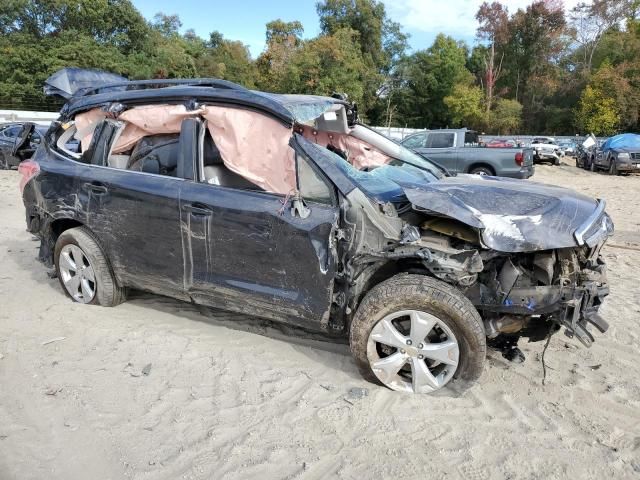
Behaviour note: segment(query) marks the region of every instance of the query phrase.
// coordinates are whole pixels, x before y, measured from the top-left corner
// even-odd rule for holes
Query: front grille
[[[640,160],[640,152],[634,152],[630,154],[630,157],[635,160]]]

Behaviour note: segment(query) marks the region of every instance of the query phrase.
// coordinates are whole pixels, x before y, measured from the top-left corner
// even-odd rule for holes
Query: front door
[[[327,324],[335,274],[335,260],[332,239],[338,216],[338,208],[329,193],[306,199],[305,219],[292,206],[291,198],[266,192],[233,188],[196,181],[184,181],[180,188],[180,210],[186,268],[185,281],[189,295],[197,302],[269,318],[286,320],[291,323],[310,328],[317,328]],[[331,187],[325,186],[328,193]]]

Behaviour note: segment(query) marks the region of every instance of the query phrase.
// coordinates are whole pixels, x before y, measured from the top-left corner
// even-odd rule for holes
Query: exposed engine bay
[[[358,251],[343,265],[342,282],[343,293],[337,294],[338,305],[347,298],[347,313],[354,310],[360,297],[380,275],[392,275],[399,271],[428,274],[457,287],[469,298],[482,316],[489,344],[502,352],[508,360],[521,361],[525,358],[517,347],[518,338],[525,337],[532,341],[541,341],[564,326],[566,336],[578,338],[588,348],[595,339],[587,328],[590,323],[602,334],[608,329],[608,324],[597,312],[609,290],[605,264],[599,252],[610,231],[604,232],[597,244],[527,252],[501,252],[484,246],[480,231],[453,219],[427,215],[419,208],[406,203],[398,208],[388,204],[381,207],[374,223],[367,208],[349,209],[346,216],[353,222],[353,231],[369,232],[359,238],[352,238],[342,231],[342,239],[350,243],[348,251]],[[397,234],[395,241],[389,241],[390,231]]]

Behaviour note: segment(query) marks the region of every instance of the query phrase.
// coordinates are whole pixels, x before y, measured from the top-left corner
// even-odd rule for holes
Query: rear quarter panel
[[[523,153],[524,159],[523,165],[529,167],[533,165],[533,150],[529,148],[498,148],[470,147],[459,147],[458,162],[461,172],[467,173],[474,165],[481,164],[491,165],[497,176],[502,176],[518,178],[521,176],[522,167],[515,162],[516,153]]]

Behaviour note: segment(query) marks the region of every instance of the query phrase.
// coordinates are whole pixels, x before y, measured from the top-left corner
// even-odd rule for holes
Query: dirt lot
[[[534,180],[571,187],[592,196],[605,198],[618,231],[605,250],[612,292],[601,311],[612,328],[589,350],[560,334],[553,337],[546,357],[549,367],[546,386],[542,386],[541,343],[523,344],[528,360],[522,365],[507,364],[498,353],[490,353],[482,380],[461,399],[397,394],[360,380],[347,346],[264,321],[197,308],[169,299],[139,293],[115,310],[72,304],[35,258],[37,244],[25,230],[16,172],[0,172],[0,479],[12,479],[341,478],[453,478],[457,479],[510,478],[640,478],[640,279],[640,177],[610,177],[566,166],[538,167]],[[369,390],[361,398],[350,389],[356,387]]]

